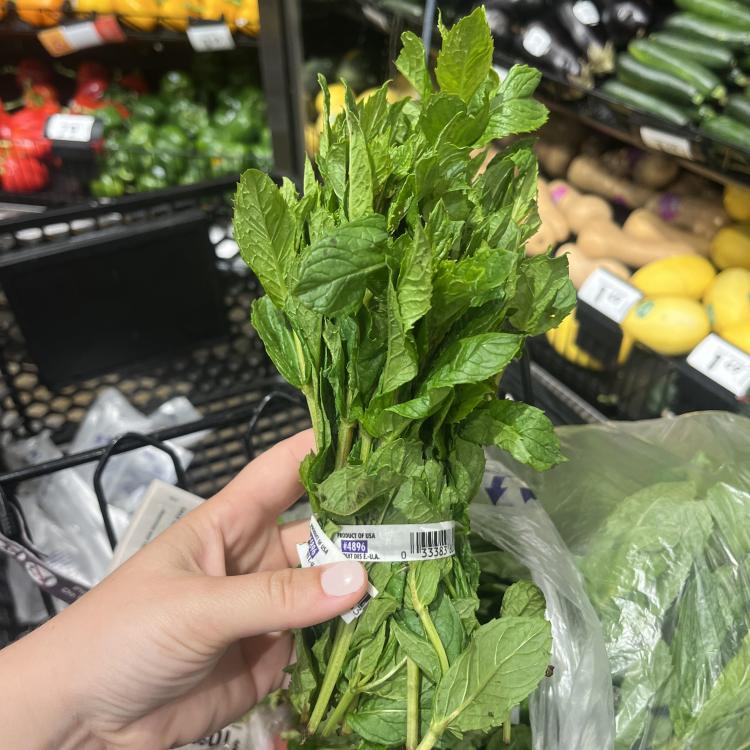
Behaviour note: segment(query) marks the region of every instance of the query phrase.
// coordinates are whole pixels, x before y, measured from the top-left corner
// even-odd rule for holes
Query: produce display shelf
[[[612,99],[595,87],[589,88],[572,81],[549,69],[542,69],[542,82],[537,96],[552,110],[562,112],[603,133],[627,144],[646,150],[665,151],[677,157],[682,166],[721,184],[750,185],[750,145],[744,150],[710,137],[693,127],[678,127],[648,113],[632,109]],[[359,12],[370,24],[384,33],[390,34],[394,29],[407,28],[417,33],[421,32],[422,15],[411,12],[392,10],[387,3],[374,4],[364,0],[357,2]],[[530,64],[503,50],[501,40],[496,40],[494,63],[498,69],[506,70],[518,63]],[[656,140],[647,141],[642,138],[643,127],[656,131]]]

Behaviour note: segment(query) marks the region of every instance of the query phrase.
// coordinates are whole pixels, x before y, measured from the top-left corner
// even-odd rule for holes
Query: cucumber
[[[750,8],[734,0],[675,0],[675,5],[685,11],[692,12],[700,16],[728,24],[750,29]]]
[[[641,63],[628,53],[623,53],[618,57],[617,68],[618,78],[627,85],[637,88],[654,95],[667,98],[678,103],[685,104],[701,105],[705,100],[705,95],[693,85],[670,73]]]
[[[667,122],[681,126],[686,126],[692,118],[684,110],[677,106],[667,103],[652,95],[616,80],[612,79],[605,82],[601,87],[601,91],[610,98],[629,107],[651,114]]]
[[[687,13],[677,13],[667,18],[665,25],[667,29],[721,44],[731,49],[742,50],[750,47],[750,31],[693,14]]]
[[[654,32],[648,38],[665,48],[670,49],[682,56],[687,56],[692,60],[712,70],[721,71],[726,71],[736,66],[736,60],[732,50],[721,46],[717,46],[715,42],[708,42],[701,39],[670,31]]]
[[[730,96],[724,110],[726,115],[742,123],[747,126],[750,126],[750,98],[742,95],[735,94]],[[750,143],[748,143],[748,149],[750,149]]]
[[[721,101],[726,97],[726,89],[716,75],[709,69],[654,42],[646,39],[632,41],[628,46],[628,51],[640,62],[672,74],[693,85],[705,95]]]
[[[744,151],[750,152],[750,127],[732,118],[725,115],[720,115],[702,123],[700,130],[710,137],[726,144],[734,146]]]

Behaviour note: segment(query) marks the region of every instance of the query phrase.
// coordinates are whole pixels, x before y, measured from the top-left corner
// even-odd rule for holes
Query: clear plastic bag
[[[707,412],[670,419],[563,428],[558,431],[568,463],[539,476],[514,465],[533,489],[571,549],[584,576],[589,597],[603,625],[615,693],[617,750],[689,750],[750,748],[750,462],[750,419],[727,413]]]
[[[611,750],[614,738],[613,705],[610,674],[601,626],[584,590],[582,579],[569,552],[546,512],[530,492],[501,461],[498,453],[490,453],[485,470],[484,491],[470,508],[472,530],[483,538],[510,554],[516,563],[525,567],[545,595],[553,633],[552,676],[544,680],[529,701],[534,750]]]

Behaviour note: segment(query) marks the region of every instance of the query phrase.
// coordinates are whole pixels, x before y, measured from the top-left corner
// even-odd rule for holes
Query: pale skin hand
[[[340,563],[326,568],[298,569],[295,545],[307,539],[308,522],[279,526],[275,519],[303,492],[298,477],[299,462],[314,447],[308,431],[279,444],[248,465],[224,490],[166,531],[76,603],[42,627],[0,653],[0,748],[32,750],[107,749],[160,750],[189,743],[230,723],[280,684],[294,651],[288,628],[310,626],[333,618],[355,605],[365,592],[366,575],[359,563]]]

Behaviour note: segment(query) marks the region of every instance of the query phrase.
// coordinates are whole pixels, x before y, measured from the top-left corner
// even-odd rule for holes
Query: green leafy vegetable
[[[303,462],[301,476],[317,519],[329,530],[340,524],[375,524],[455,520],[455,557],[370,565],[369,576],[380,593],[353,623],[330,622],[301,636],[289,695],[313,742],[322,737],[334,747],[352,732],[362,749],[406,746],[410,750],[455,746],[462,732],[484,733],[505,723],[510,709],[525,699],[543,677],[550,658],[550,630],[541,593],[530,584],[508,590],[504,615],[481,626],[477,618],[479,569],[469,546],[467,512],[484,472],[484,446],[495,443],[537,469],[547,468],[562,459],[550,424],[537,409],[495,398],[503,370],[520,354],[526,338],[558,324],[572,308],[575,299],[564,258],[524,258],[524,243],[539,227],[535,205],[537,168],[530,142],[520,141],[497,154],[481,176],[482,151],[494,137],[529,132],[545,121],[545,109],[531,98],[539,76],[521,65],[512,69],[502,85],[492,68],[492,38],[482,9],[478,9],[449,29],[440,24],[443,41],[432,80],[420,39],[407,31],[396,65],[419,92],[420,100],[389,104],[384,87],[360,104],[348,91],[343,112],[331,120],[329,92],[322,80],[324,107],[317,182],[308,163],[302,197],[287,183],[278,191],[267,177],[252,171],[243,175],[236,197],[235,228],[242,253],[268,294],[253,305],[253,322],[279,372],[307,398],[316,438],[316,452]]]

